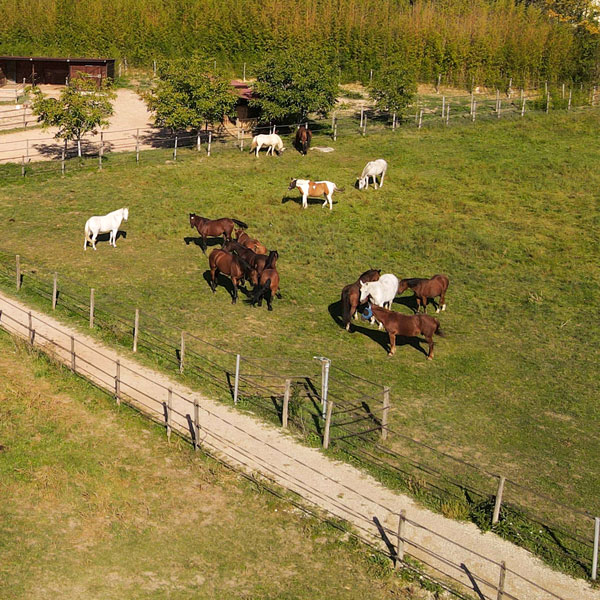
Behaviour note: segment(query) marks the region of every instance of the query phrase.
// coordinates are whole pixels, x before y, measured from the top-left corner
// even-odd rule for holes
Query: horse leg
[[[269,289],[266,294],[265,297],[267,304],[268,310],[271,311],[273,310],[272,305],[272,291]]]
[[[238,296],[238,282],[237,280],[232,278],[233,288],[232,300],[232,304],[236,304],[236,303]]]
[[[427,296],[423,296],[422,299],[423,311],[424,315],[426,313],[426,309],[428,301],[428,300]]]
[[[381,188],[382,187],[385,175],[385,170],[381,175],[379,187]]]
[[[215,293],[216,291],[216,278],[218,275],[218,270],[215,266],[215,268],[211,268],[211,281],[210,283],[212,292]]]
[[[388,356],[394,356],[396,349],[396,334],[391,332],[388,332],[390,343],[390,351],[388,352]]]
[[[97,250],[95,242],[98,234],[96,233],[94,233],[92,237],[92,246],[94,250]]]
[[[429,352],[427,358],[428,360],[432,360],[434,355],[433,349],[434,347],[433,336],[432,332],[429,336],[425,336],[427,341],[429,345]]]
[[[441,310],[444,311],[446,310],[445,297],[446,290],[443,290],[440,296],[440,300],[439,303],[441,306]]]
[[[203,234],[201,237],[201,248],[204,254],[206,254],[207,244],[207,239],[205,235]]]
[[[377,183],[377,177],[375,174],[373,177],[374,189],[376,190],[378,188]]]
[[[113,247],[116,248],[116,239],[118,231],[118,228],[112,231],[113,244]]]
[[[302,207],[306,209],[307,207],[307,203],[308,193],[304,194],[303,193],[302,203]]]

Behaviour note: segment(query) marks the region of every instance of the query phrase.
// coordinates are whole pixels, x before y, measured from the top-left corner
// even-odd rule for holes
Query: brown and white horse
[[[337,187],[335,183],[328,181],[320,181],[314,182],[310,180],[296,179],[292,178],[289,185],[288,190],[298,189],[302,195],[302,207],[307,209],[307,201],[308,197],[317,197],[324,196],[325,198],[324,207],[329,201],[329,207],[332,211],[332,194],[336,191],[344,192],[344,190]]]

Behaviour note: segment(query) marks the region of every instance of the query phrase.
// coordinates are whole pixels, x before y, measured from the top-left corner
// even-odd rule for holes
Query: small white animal
[[[393,301],[398,291],[399,281],[395,275],[389,273],[380,276],[378,281],[364,283],[359,280],[360,286],[360,303],[363,303],[369,296],[373,304],[381,307],[390,309]],[[375,317],[371,317],[371,324],[375,321]],[[379,329],[383,329],[383,325],[379,322]]]
[[[278,134],[260,134],[253,137],[250,152],[255,151],[255,155],[257,158],[260,150],[263,146],[268,146],[266,154],[271,153],[272,156],[275,149],[278,155],[285,150],[283,142]]]
[[[332,195],[334,191],[338,191],[343,192],[343,189],[337,187],[335,183],[328,181],[322,181],[314,182],[309,180],[293,179],[292,177],[288,190],[297,189],[302,193],[302,204],[303,208],[307,208],[307,201],[308,197],[317,197],[324,196],[325,198],[324,207],[329,201],[329,207],[332,211]]]
[[[358,179],[359,185],[359,190],[368,188],[370,178],[373,178],[374,188],[377,189],[377,176],[380,176],[380,182],[379,187],[382,187],[385,175],[388,167],[387,162],[383,159],[377,159],[377,160],[368,162],[364,168],[361,175]]]
[[[116,236],[122,221],[128,221],[128,208],[122,208],[102,216],[94,216],[88,219],[85,225],[84,231],[85,235],[84,244],[84,252],[87,248],[88,242],[92,244],[93,249],[96,250],[95,242],[98,234],[110,232],[109,241],[110,245],[116,248]]]

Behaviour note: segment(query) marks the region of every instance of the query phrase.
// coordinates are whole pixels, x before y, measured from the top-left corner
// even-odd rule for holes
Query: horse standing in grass
[[[306,155],[310,146],[312,138],[312,134],[308,127],[301,125],[298,129],[296,133],[294,144],[295,147],[301,154]]]
[[[100,233],[105,233],[110,232],[109,240],[109,244],[116,248],[116,239],[119,228],[123,220],[128,221],[128,208],[122,208],[102,216],[93,216],[86,221],[84,229],[84,252],[87,248],[88,241],[92,245],[93,249],[97,249],[95,244],[97,237]]]
[[[368,188],[369,184],[369,179],[373,178],[374,189],[377,189],[377,176],[380,176],[380,180],[379,187],[382,187],[385,175],[388,167],[387,162],[383,159],[377,159],[377,160],[368,162],[364,168],[361,175],[358,179],[358,186],[359,190]]]
[[[233,240],[231,240],[224,245],[223,249],[228,251],[237,253],[241,257],[252,267],[257,270],[259,276],[265,268],[268,261],[273,261],[273,267],[279,255],[276,250],[272,250],[269,255],[263,254],[259,254]]]
[[[249,226],[243,222],[236,219],[223,218],[214,220],[208,219],[190,212],[189,217],[191,229],[196,228],[202,239],[202,249],[204,253],[206,252],[208,236],[215,237],[224,235],[224,242],[231,240],[232,233],[236,225],[242,228],[246,228]]]
[[[236,241],[240,244],[250,249],[254,252],[258,254],[267,254],[268,252],[267,248],[261,242],[256,239],[252,238],[245,232],[241,229],[236,230]]]
[[[360,281],[367,282],[376,281],[379,279],[381,270],[375,270],[371,269],[361,274],[357,281],[344,287],[341,294],[342,316],[344,325],[346,330],[350,332],[350,323],[352,318],[358,318],[357,311],[359,305],[360,293]]]
[[[396,276],[388,273],[380,276],[377,281],[369,282],[364,282],[359,279],[360,289],[360,295],[359,302],[365,302],[369,296],[373,304],[384,307],[390,307],[396,295],[399,283]],[[383,329],[381,322],[378,329]],[[376,319],[372,317],[371,324]]]
[[[389,336],[390,346],[388,356],[394,356],[396,349],[396,335],[407,337],[416,337],[420,335],[424,336],[429,345],[428,360],[432,360],[434,355],[434,348],[433,335],[435,334],[443,337],[444,335],[440,328],[440,324],[439,320],[428,315],[415,314],[413,315],[406,315],[377,306],[370,303],[362,316],[366,321],[374,317],[379,323],[383,325]]]
[[[265,268],[260,275],[258,286],[254,289],[254,295],[252,301],[252,306],[256,306],[257,302],[259,307],[262,306],[262,300],[265,299],[267,303],[268,310],[272,312],[272,299],[274,295],[281,299],[281,295],[279,292],[279,275],[275,265],[277,257],[272,252],[270,256],[273,255],[267,263]]]
[[[268,147],[266,154],[272,153],[270,154],[273,155],[273,149],[279,156],[285,149],[283,143],[279,135],[274,133],[272,134],[261,134],[254,136],[251,145],[250,152],[255,152],[255,156],[258,157],[260,149],[264,146]]]
[[[258,283],[258,278],[256,270],[248,265],[240,256],[225,251],[221,249],[214,249],[209,256],[209,265],[211,277],[211,288],[214,294],[216,290],[216,279],[219,273],[223,273],[229,276],[233,284],[232,303],[235,304],[238,297],[238,284],[244,284],[246,279],[255,287]]]
[[[435,305],[435,298],[439,296],[440,298],[436,311],[438,313],[446,309],[445,296],[449,284],[449,280],[447,276],[442,274],[438,274],[429,279],[417,278],[412,278],[402,279],[399,284],[398,290],[398,294],[402,294],[405,290],[409,288],[414,291],[417,303],[417,311],[418,313],[422,304],[425,313],[429,297],[433,300]]]
[[[319,197],[324,196],[325,198],[324,207],[329,201],[329,207],[332,211],[332,194],[336,191],[344,192],[344,190],[337,187],[335,183],[328,181],[322,181],[314,182],[309,180],[297,179],[292,178],[289,185],[288,190],[298,189],[302,195],[302,207],[307,209],[307,201],[308,197]]]

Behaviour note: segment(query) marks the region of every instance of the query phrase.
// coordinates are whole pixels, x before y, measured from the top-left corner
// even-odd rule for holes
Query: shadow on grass
[[[102,233],[97,236],[96,240],[96,244],[99,242],[108,242],[110,238],[110,233]],[[127,237],[127,231],[118,230],[116,237],[115,242],[121,238],[126,239]],[[91,244],[87,241],[86,246],[92,248]]]
[[[206,244],[206,248],[204,247],[202,238],[200,237],[185,236],[183,239],[186,245],[193,244],[199,247],[206,255],[206,250],[208,247],[217,246],[222,247],[224,243],[224,238],[218,237],[208,238]]]
[[[294,202],[302,207],[302,196],[283,196],[281,202],[283,204],[290,202]],[[307,205],[318,204],[323,204],[324,198],[320,199],[319,197],[315,198],[309,197],[307,200]],[[333,205],[335,206],[338,202],[333,199]]]
[[[218,293],[218,288],[222,287],[226,289],[232,299],[233,299],[234,289],[233,283],[230,278],[223,274],[224,273],[218,272],[216,280],[216,286],[215,293]],[[245,295],[247,297],[251,297],[252,293],[252,290],[247,289],[246,284],[242,285],[238,285],[238,291]],[[211,285],[211,273],[209,268],[203,274],[203,278],[207,283],[210,289]]]

